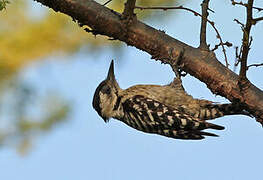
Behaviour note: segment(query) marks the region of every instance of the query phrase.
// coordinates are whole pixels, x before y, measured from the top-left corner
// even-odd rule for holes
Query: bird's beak
[[[108,74],[106,80],[111,81],[115,81],[114,68],[114,62],[112,59],[110,67],[108,71]]]

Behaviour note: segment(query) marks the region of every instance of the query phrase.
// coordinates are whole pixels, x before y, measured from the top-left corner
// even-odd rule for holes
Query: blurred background
[[[60,13],[56,13],[50,9],[32,0],[10,0],[5,9],[3,5],[5,1],[0,0],[0,68],[0,179],[7,180],[32,180],[61,179],[65,180],[100,179],[106,180],[137,179],[163,179],[167,178],[188,180],[193,179],[232,179],[261,179],[261,163],[263,159],[260,155],[263,147],[262,137],[263,133],[262,126],[253,119],[243,116],[230,116],[217,119],[215,123],[225,126],[226,130],[218,132],[219,138],[209,138],[199,141],[183,141],[145,133],[137,131],[116,120],[112,120],[106,125],[91,106],[94,91],[98,85],[106,76],[111,59],[115,60],[115,74],[120,85],[123,89],[136,84],[166,84],[173,80],[174,74],[169,66],[150,59],[148,54],[118,41],[109,41],[107,37],[97,36],[87,33],[69,17]],[[170,11],[145,11],[135,10],[139,19],[156,28],[163,30],[168,34],[194,47],[198,47],[199,41],[200,18],[182,10]],[[234,71],[235,55],[235,46],[241,46],[242,32],[240,26],[232,20],[236,19],[244,23],[246,15],[244,7],[232,6],[230,0],[211,1],[210,8],[216,12],[210,14],[210,19],[214,21],[224,41],[233,42],[233,47],[227,49],[228,61]],[[188,75],[182,79],[187,92],[197,98],[202,98],[218,102],[228,102],[223,98],[212,94],[203,83]],[[259,22],[252,30],[253,41],[249,58],[249,63],[262,63],[262,35],[263,23]],[[146,1],[138,0],[136,4],[147,6],[172,6],[183,5],[200,12],[201,0],[188,0],[182,1],[158,0]],[[258,88],[263,89],[262,75],[263,67],[251,67],[248,72],[248,77]],[[208,41],[212,48],[219,42],[212,28],[208,25]],[[124,0],[113,0],[108,6],[119,12],[123,9]],[[216,52],[218,58],[224,65],[224,58],[221,47]],[[263,1],[255,0],[255,6],[263,8]],[[262,12],[255,11],[255,17],[263,16]]]

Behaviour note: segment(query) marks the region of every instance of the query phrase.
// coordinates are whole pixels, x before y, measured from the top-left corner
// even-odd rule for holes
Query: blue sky
[[[52,57],[43,62],[34,64],[21,72],[21,76],[29,82],[36,84],[41,91],[47,92],[51,89],[55,89],[75,105],[68,123],[62,125],[46,135],[36,139],[33,149],[27,156],[21,157],[11,148],[0,149],[0,179],[7,180],[56,180],[85,180],[89,179],[100,180],[119,180],[172,179],[189,180],[193,179],[212,180],[234,180],[261,179],[261,169],[263,141],[262,142],[263,131],[260,124],[253,119],[243,116],[230,116],[217,119],[213,122],[225,126],[225,130],[215,133],[220,134],[220,138],[209,138],[199,141],[182,141],[145,133],[137,131],[116,120],[112,120],[106,125],[93,109],[91,104],[94,92],[98,84],[105,78],[111,59],[115,59],[115,74],[120,85],[123,89],[136,84],[168,84],[175,76],[168,65],[162,65],[158,62],[151,60],[149,55],[132,47],[125,46],[125,52],[120,57],[105,48],[99,55],[91,55],[85,52],[80,52],[70,57],[59,57],[62,59],[54,62]],[[199,18],[188,13],[179,11],[175,12],[155,13],[159,16],[169,13],[170,17],[161,23],[157,20],[147,20],[147,23],[159,29],[163,29],[172,36],[195,47],[198,46],[199,36]],[[235,17],[243,17],[243,8],[234,7],[230,5],[230,1],[215,1],[211,3],[212,9],[216,10],[216,14],[211,14],[211,18],[215,20],[224,40],[232,42],[236,45],[240,44],[241,34],[240,27],[232,21]],[[187,92],[197,98],[203,98],[219,102],[227,102],[225,98],[216,97],[207,89],[206,85],[187,75],[183,80]],[[262,43],[263,39],[262,32],[263,23],[259,23],[253,31],[254,39],[249,62],[258,64],[262,58]],[[263,89],[262,76],[263,68],[251,68],[248,73],[249,79],[260,88]],[[208,40],[213,46],[215,39],[215,34],[209,27]],[[198,9],[201,1],[194,1],[190,3],[186,3],[187,7]],[[229,61],[233,69],[234,51],[232,47],[228,52]],[[217,50],[217,57],[224,62],[222,53]],[[256,0],[258,6],[263,7],[263,1]]]

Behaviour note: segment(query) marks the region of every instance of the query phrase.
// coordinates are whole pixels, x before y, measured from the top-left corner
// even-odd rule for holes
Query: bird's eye
[[[109,86],[105,86],[105,88],[103,88],[103,93],[105,93],[109,95],[111,92],[111,88]]]

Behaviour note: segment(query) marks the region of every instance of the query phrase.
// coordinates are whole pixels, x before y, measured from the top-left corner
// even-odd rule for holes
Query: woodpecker
[[[114,62],[112,61],[106,79],[102,81],[96,89],[93,99],[93,107],[106,123],[110,118],[114,118],[126,124],[131,127],[144,132],[157,134],[177,139],[184,139],[197,140],[205,138],[205,136],[217,136],[216,134],[203,131],[203,130],[208,129],[223,130],[225,127],[214,124],[204,121],[207,120],[217,118],[225,115],[240,114],[245,114],[244,112],[232,104],[213,104],[211,101],[196,99],[186,93],[183,88],[179,88],[175,86],[169,85],[159,86],[161,85],[136,85],[126,89],[121,89],[115,78],[114,71]]]

